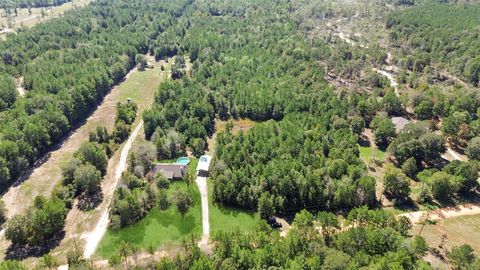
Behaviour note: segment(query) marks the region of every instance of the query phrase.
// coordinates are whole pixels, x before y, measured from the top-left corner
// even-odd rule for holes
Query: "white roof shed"
[[[202,155],[199,159],[199,161],[197,167],[197,172],[199,171],[203,171],[208,172],[209,170],[212,157],[208,155]]]

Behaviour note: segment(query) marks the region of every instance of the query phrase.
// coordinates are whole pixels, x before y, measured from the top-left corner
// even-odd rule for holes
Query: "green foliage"
[[[458,177],[455,177],[447,173],[443,172],[435,172],[428,180],[429,184],[431,188],[432,194],[434,198],[441,200],[447,199],[455,194],[458,190]]]
[[[384,176],[384,194],[391,198],[402,200],[404,200],[408,198],[410,194],[410,184],[408,178],[405,177],[400,170],[396,169],[389,169]]]
[[[23,266],[23,265],[21,262],[13,260],[6,260],[1,262],[0,263],[0,270],[27,270],[27,268]]]
[[[17,215],[8,220],[5,226],[5,237],[15,245],[36,245],[41,244],[52,238],[64,228],[64,222],[67,212],[64,202],[56,198],[48,200],[44,199],[38,200],[43,203],[37,203],[35,207],[31,208],[25,215]]]
[[[467,149],[468,158],[476,160],[480,160],[480,137],[473,137],[468,144]]]
[[[407,49],[403,60],[406,64],[405,67],[412,70],[422,71],[424,67],[432,62],[445,64],[449,70],[461,76],[473,84],[478,84],[480,69],[479,59],[476,52],[480,51],[480,46],[478,42],[478,32],[476,28],[480,23],[479,15],[480,9],[479,5],[461,4],[440,4],[435,1],[425,1],[421,4],[407,9],[401,9],[391,14],[387,20],[387,27],[397,34],[396,44]]]
[[[3,111],[11,107],[16,100],[17,96],[15,84],[12,78],[8,77],[10,76],[0,74],[0,111]]]
[[[363,176],[364,166],[358,156],[357,137],[351,133],[348,127],[335,130],[321,124],[323,119],[302,114],[289,115],[279,122],[271,121],[257,125],[245,133],[240,133],[235,136],[229,133],[217,135],[216,160],[212,169],[212,174],[214,186],[213,194],[216,201],[226,204],[240,206],[244,208],[255,210],[259,209],[259,200],[263,193],[270,193],[268,201],[274,201],[267,205],[273,205],[276,211],[280,212],[286,210],[301,209],[305,207],[324,208],[347,208],[369,203],[373,200],[371,195],[374,184],[358,181]]]
[[[53,145],[57,144],[70,132],[72,128],[86,119],[92,110],[102,99],[113,85],[121,81],[129,70],[133,68],[136,54],[154,53],[167,36],[161,34],[171,27],[182,29],[184,25],[177,22],[191,1],[166,1],[137,5],[138,1],[123,1],[119,4],[102,0],[64,14],[61,18],[49,21],[21,31],[0,43],[0,109],[11,108],[3,113],[0,123],[0,175],[3,186],[8,185],[39,158]],[[29,94],[16,103],[12,90],[11,77],[24,77],[24,85]],[[47,6],[53,3],[60,3],[65,0],[51,1],[20,1],[23,3],[32,2]],[[10,160],[6,164],[2,164],[1,160]]]
[[[395,138],[396,134],[395,127],[391,120],[390,119],[385,117],[378,116],[373,119],[371,126],[374,130],[375,138],[376,145],[382,148],[386,148],[393,139]]]
[[[191,196],[186,192],[180,189],[177,189],[174,194],[172,198],[173,202],[176,206],[181,215],[184,216],[193,203]]]
[[[477,257],[472,247],[466,244],[460,246],[454,247],[452,249],[448,255],[448,258],[454,269],[462,270],[472,269],[474,269],[469,267],[474,265],[474,263],[477,258]]]
[[[75,171],[74,176],[74,184],[78,193],[82,193],[84,192],[88,194],[93,194],[101,190],[100,185],[102,178],[100,172],[93,166],[89,164],[85,164],[87,165],[82,165],[78,167]]]

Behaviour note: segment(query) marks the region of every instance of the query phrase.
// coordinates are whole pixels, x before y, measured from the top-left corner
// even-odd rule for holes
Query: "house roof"
[[[154,176],[160,173],[168,179],[177,179],[182,178],[184,174],[185,167],[184,165],[176,164],[155,164],[149,174],[151,174],[151,176]]]
[[[199,159],[199,161],[197,167],[197,171],[204,171],[208,172],[209,170],[211,160],[211,156],[207,155],[202,155]]]

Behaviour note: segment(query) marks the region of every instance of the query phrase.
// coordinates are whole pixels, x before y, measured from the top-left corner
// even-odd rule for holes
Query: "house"
[[[159,172],[160,173],[165,177],[170,180],[177,179],[182,179],[184,175],[186,166],[185,165],[177,164],[155,164],[152,169],[147,175],[148,178],[152,178],[156,176]]]
[[[198,175],[207,175],[209,171],[210,167],[211,160],[211,156],[206,155],[202,155],[199,159],[199,161],[197,167],[197,171]]]

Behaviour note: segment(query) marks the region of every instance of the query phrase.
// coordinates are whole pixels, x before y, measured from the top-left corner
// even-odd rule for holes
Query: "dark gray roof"
[[[184,176],[185,167],[184,165],[176,164],[155,164],[149,174],[154,177],[155,176],[159,173],[160,173],[168,179],[180,179]]]

